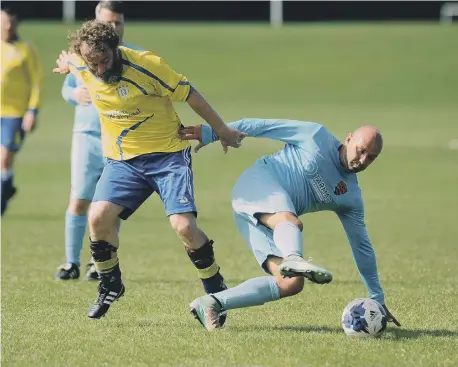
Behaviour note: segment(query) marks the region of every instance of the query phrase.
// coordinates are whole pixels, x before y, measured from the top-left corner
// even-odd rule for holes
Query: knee
[[[91,202],[89,200],[71,199],[68,208],[68,210],[71,214],[81,216],[81,215],[85,215],[88,211]]]
[[[116,224],[116,218],[112,218],[107,207],[101,203],[95,203],[96,205],[91,205],[88,215],[88,222],[90,227],[91,235],[101,236],[109,233],[110,229]]]
[[[296,295],[302,291],[304,286],[304,278],[302,277],[287,278],[277,277],[277,284],[279,288],[280,292],[280,295],[282,298]]]
[[[1,147],[1,169],[3,170],[7,170],[12,168],[14,156],[14,152],[8,150],[6,147],[2,146]]]
[[[303,223],[293,214],[288,212],[284,212],[282,213],[278,213],[278,220],[276,224],[278,224],[284,222],[288,222],[292,223],[298,227],[301,232],[303,229]]]
[[[180,214],[170,215],[170,222],[173,229],[178,235],[180,238],[184,238],[189,239],[193,237],[194,228],[196,226],[194,217],[191,218],[189,215]]]

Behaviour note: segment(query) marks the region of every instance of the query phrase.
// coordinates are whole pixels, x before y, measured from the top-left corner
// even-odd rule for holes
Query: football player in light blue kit
[[[102,155],[101,136],[101,130],[98,112],[92,104],[87,88],[71,73],[66,76],[62,89],[62,95],[65,101],[75,106],[75,112],[71,156],[71,189],[70,200],[65,219],[65,239],[66,259],[67,263],[60,266],[56,275],[56,279],[63,280],[78,279],[80,275],[80,256],[85,235],[88,209],[93,197],[97,183],[104,167],[104,159]],[[124,29],[123,3],[119,1],[105,1],[98,2],[95,13],[96,19],[113,25],[116,32],[122,40]],[[86,280],[98,280],[99,276],[91,259],[87,266]],[[123,45],[134,49],[139,48],[123,43]]]
[[[386,307],[384,293],[379,281],[375,256],[364,221],[364,205],[356,174],[364,170],[375,160],[382,150],[383,141],[380,132],[372,126],[363,126],[348,135],[343,144],[323,126],[316,123],[288,120],[245,119],[228,124],[233,128],[245,133],[248,137],[269,138],[287,143],[278,153],[259,158],[254,165],[243,173],[236,183],[232,193],[232,206],[237,227],[261,267],[270,275],[251,279],[235,287],[218,293],[197,298],[190,305],[191,313],[209,330],[220,329],[219,314],[225,310],[261,305],[267,302],[294,295],[302,291],[305,278],[317,284],[331,283],[332,273],[303,259],[303,247],[302,224],[298,217],[303,214],[327,210],[334,211],[342,223],[352,250],[354,259],[370,297],[384,306],[390,321],[401,326]],[[195,139],[200,141],[196,151],[205,145],[217,140],[217,136],[208,125],[184,127],[181,132],[182,139]]]

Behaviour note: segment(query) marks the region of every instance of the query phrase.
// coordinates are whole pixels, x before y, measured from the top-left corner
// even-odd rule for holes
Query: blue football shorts
[[[97,186],[93,201],[107,201],[120,205],[125,208],[118,217],[126,219],[135,212],[148,197],[155,192],[159,195],[164,205],[166,215],[191,212],[197,214],[194,198],[193,173],[192,169],[191,148],[189,147],[184,150],[170,153],[153,153],[141,155],[125,161],[119,161],[107,158],[104,169]]]
[[[9,151],[15,152],[19,151],[25,137],[25,133],[22,127],[22,117],[1,117],[1,145],[5,147]]]

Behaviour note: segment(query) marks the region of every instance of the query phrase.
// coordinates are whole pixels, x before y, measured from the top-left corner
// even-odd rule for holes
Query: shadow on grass
[[[408,339],[412,339],[424,337],[451,337],[458,338],[458,330],[454,331],[453,330],[435,329],[413,329],[393,328],[386,330],[385,337],[396,339],[401,339],[405,338]]]
[[[226,330],[229,332],[245,332],[256,333],[269,332],[313,333],[338,335],[344,335],[342,328],[337,326],[313,325],[230,325]],[[378,340],[384,340],[413,339],[425,337],[435,337],[442,338],[447,337],[458,338],[458,331],[439,329],[410,329],[396,328],[392,326],[379,338],[375,338]],[[160,327],[168,328],[173,327],[181,327],[185,326],[181,320],[168,320],[168,321],[145,318],[143,319],[125,321],[121,320],[116,321],[115,327],[126,328],[132,328],[148,329]]]
[[[157,286],[168,286],[173,287],[191,285],[197,281],[198,279],[196,276],[196,280],[192,279],[187,280],[177,279],[153,279],[150,277],[131,277],[133,278],[126,277],[130,284],[147,285],[152,286],[150,287]],[[201,283],[196,283],[198,286]]]
[[[168,279],[155,279],[150,276],[134,276],[125,278],[132,284],[147,285],[156,286],[160,285],[173,287],[177,287],[177,285],[184,285],[190,287],[196,286],[199,290],[202,284],[197,276],[193,276],[187,279],[176,279],[172,278]],[[225,278],[225,282],[229,287],[229,285],[236,286],[244,281],[239,280],[235,280],[230,278]],[[202,288],[202,295],[204,295]]]
[[[279,326],[261,325],[251,325],[249,326],[230,326],[230,330],[238,331],[242,332],[246,331],[250,332],[257,331],[271,332],[275,331],[288,332],[318,333],[335,334],[344,332],[341,328],[337,327],[333,327],[318,325],[290,325],[292,326],[284,325]]]
[[[346,285],[360,285],[362,284],[360,280],[359,279],[353,280],[349,280],[333,279],[332,283],[329,284],[331,287],[337,284]],[[312,285],[313,286],[317,286],[311,282],[307,282],[306,284]],[[328,286],[327,284],[326,286]]]
[[[131,321],[133,320],[128,321],[124,321],[118,320],[113,324],[114,327],[121,328],[132,328],[151,329],[159,327],[163,327],[166,328],[174,325],[169,322],[167,322],[150,319],[142,319],[144,320]]]
[[[230,326],[230,330],[242,332],[251,332],[255,331],[258,332],[262,331],[273,332],[277,331],[284,332],[322,333],[325,334],[343,334],[343,330],[339,327],[335,327],[319,325],[292,325],[290,326],[286,325],[278,326],[261,325],[257,326]],[[458,338],[458,331],[440,329],[438,330],[430,329],[432,330],[424,329],[407,329],[390,327],[383,335],[381,339],[414,339],[424,337],[451,337]]]

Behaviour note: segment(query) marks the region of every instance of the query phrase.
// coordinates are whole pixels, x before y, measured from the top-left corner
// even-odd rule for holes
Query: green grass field
[[[346,337],[340,326],[341,311],[350,300],[367,295],[351,257],[351,252],[338,219],[331,213],[320,213],[303,217],[305,254],[334,272],[334,282],[328,286],[307,285],[300,295],[261,307],[231,311],[225,331],[208,333],[188,314],[188,303],[203,292],[179,240],[171,230],[158,197],[151,198],[130,220],[122,224],[120,255],[127,295],[114,305],[105,319],[94,321],[85,316],[96,295],[96,285],[82,280],[68,283],[54,281],[55,268],[64,261],[64,218],[70,186],[70,155],[72,108],[59,96],[63,77],[51,73],[57,55],[66,45],[67,26],[59,24],[24,23],[21,35],[38,46],[45,68],[45,96],[38,130],[28,139],[16,162],[16,182],[20,190],[2,222],[2,365],[7,366],[315,366],[458,366],[458,193],[458,150],[449,149],[449,141],[458,138],[458,40],[456,27],[443,27],[433,24],[329,24],[293,25],[276,31],[264,25],[128,24],[125,41],[154,50],[176,69],[186,74],[228,122],[243,117],[287,118],[321,122],[340,138],[361,124],[376,124],[385,136],[384,154],[360,178],[366,204],[366,221],[378,258],[379,272],[389,306],[404,327],[390,327],[380,340],[356,340]],[[261,155],[276,151],[282,144],[261,140],[247,140],[243,147],[224,156],[217,145],[206,148],[194,158],[195,180],[200,225],[214,240],[217,258],[230,287],[263,273],[237,233],[231,217],[230,191],[238,175]],[[185,106],[177,107],[185,124],[200,123],[199,119]],[[90,258],[88,244],[84,246],[83,263]]]

